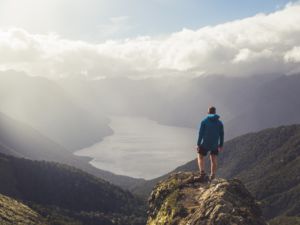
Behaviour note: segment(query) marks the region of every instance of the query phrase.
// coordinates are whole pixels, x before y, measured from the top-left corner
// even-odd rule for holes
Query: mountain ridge
[[[193,225],[221,225],[225,224],[248,225],[266,225],[261,213],[259,206],[255,200],[239,180],[232,180],[216,179],[212,182],[200,182],[195,173],[187,172],[179,172],[170,175],[168,178],[160,182],[156,185],[149,198],[149,205],[147,225],[165,225],[169,224],[186,225],[186,224]]]

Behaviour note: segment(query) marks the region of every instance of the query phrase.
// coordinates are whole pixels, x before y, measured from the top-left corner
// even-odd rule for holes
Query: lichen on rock
[[[255,200],[241,182],[236,179],[230,180],[220,179],[216,179],[212,182],[207,182],[203,183],[197,181],[197,174],[190,172],[180,172],[171,175],[165,180],[159,182],[153,190],[149,198],[149,205],[147,225],[232,225],[266,225],[261,213],[259,206]]]

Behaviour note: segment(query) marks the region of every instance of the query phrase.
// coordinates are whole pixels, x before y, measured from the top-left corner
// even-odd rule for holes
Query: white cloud
[[[297,46],[293,47],[290,51],[286,52],[286,53],[284,57],[287,63],[288,62],[296,62],[294,63],[300,62],[300,46]]]
[[[42,35],[31,34],[24,30],[20,29],[0,30],[0,68],[24,70],[30,74],[46,76],[52,78],[64,76],[87,76],[94,79],[98,77],[121,76],[139,77],[168,75],[172,74],[183,75],[216,74],[241,75],[272,73],[282,73],[289,74],[294,71],[299,71],[300,65],[300,4],[292,4],[269,15],[259,14],[255,16],[210,27],[206,27],[196,30],[182,29],[184,30],[162,37],[139,37],[132,39],[114,41],[112,40],[97,44],[80,41],[75,41],[63,39],[54,34]],[[113,32],[124,24],[129,19],[125,17],[111,18],[111,26],[101,27],[106,31]]]

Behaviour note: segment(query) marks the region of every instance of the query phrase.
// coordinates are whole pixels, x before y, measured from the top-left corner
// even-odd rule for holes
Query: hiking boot
[[[207,176],[205,172],[203,171],[201,171],[199,176],[195,177],[195,181],[198,182],[203,182],[207,181]]]
[[[209,177],[209,179],[211,182],[214,178],[215,180],[215,174],[211,174]]]

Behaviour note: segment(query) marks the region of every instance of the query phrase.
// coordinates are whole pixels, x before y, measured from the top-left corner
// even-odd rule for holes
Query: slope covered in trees
[[[97,221],[108,221],[99,224],[112,224],[113,219],[119,220],[121,224],[140,224],[143,219],[144,208],[142,201],[138,199],[129,192],[75,168],[61,164],[43,161],[33,161],[0,154],[0,174],[1,178],[0,189],[0,193],[23,201],[27,203],[34,209],[42,215],[46,216],[51,215],[55,218],[66,217],[74,218],[80,221],[90,221],[94,219]]]

